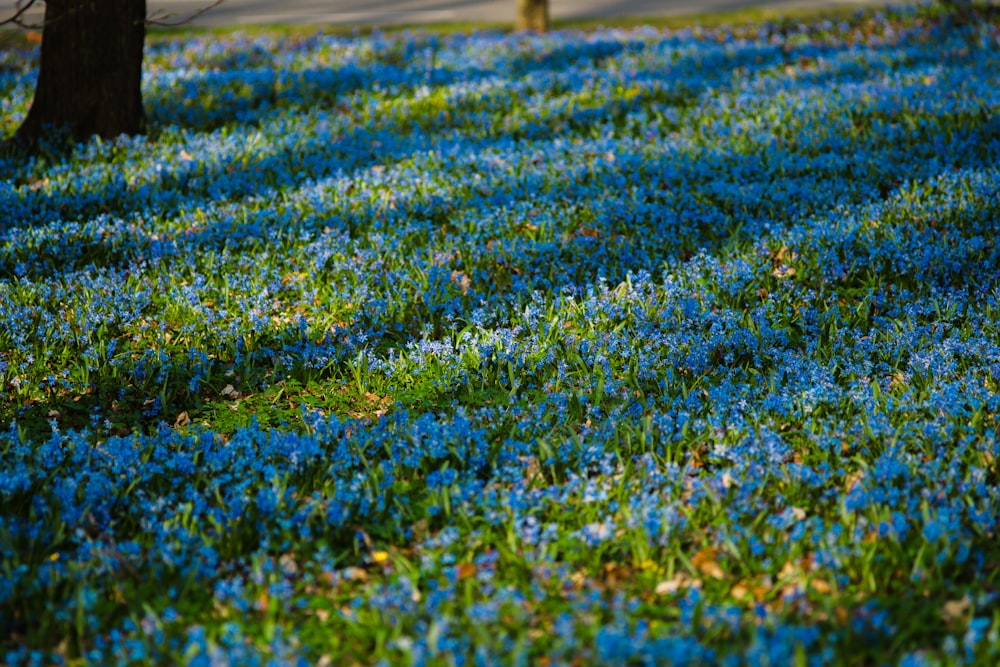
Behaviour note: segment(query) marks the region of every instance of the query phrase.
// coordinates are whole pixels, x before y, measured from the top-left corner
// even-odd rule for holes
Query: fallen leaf
[[[701,580],[696,578],[691,578],[682,573],[679,573],[671,579],[662,581],[658,583],[654,590],[656,594],[661,596],[674,594],[681,590],[690,588],[695,589],[701,589],[703,584]]]
[[[655,588],[656,595],[662,596],[676,593],[681,587],[681,582],[676,579],[665,580],[658,583]]]
[[[778,249],[770,254],[773,264],[779,264],[785,262],[786,260],[790,261],[796,259],[797,256],[787,245],[783,245]]]
[[[738,601],[753,601],[755,597],[752,591],[745,585],[741,583],[736,583],[730,590],[730,595]]]
[[[864,471],[859,469],[851,473],[846,476],[844,488],[847,493],[851,492],[856,486],[860,485],[861,480],[864,478]]]
[[[716,549],[708,547],[700,550],[693,556],[691,563],[698,572],[708,577],[716,579],[722,579],[726,577],[725,573],[718,563],[717,559],[718,553]]]
[[[772,275],[777,278],[781,279],[794,277],[796,275],[796,271],[793,267],[789,267],[782,265],[772,270]]]
[[[467,294],[471,285],[471,281],[467,275],[460,271],[453,270],[451,274],[451,279],[455,284],[459,286],[463,294]]]
[[[834,610],[834,614],[836,619],[839,624],[843,625],[847,623],[850,615],[849,611],[846,607],[838,605]]]
[[[809,584],[813,590],[821,595],[828,594],[833,590],[829,583],[822,579],[817,579],[815,578],[810,580]]]
[[[795,575],[797,571],[796,567],[791,561],[787,561],[782,567],[778,574],[780,579],[787,579]]]
[[[963,620],[971,607],[971,600],[967,595],[960,599],[947,601],[943,605],[940,611],[940,615],[945,622],[950,622]]]

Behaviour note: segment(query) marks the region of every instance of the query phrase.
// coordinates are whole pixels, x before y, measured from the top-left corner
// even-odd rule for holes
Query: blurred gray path
[[[468,21],[513,23],[515,0],[279,0],[224,0],[222,4],[196,18],[191,25],[222,26],[245,24],[280,23],[383,25],[456,22]],[[777,8],[835,6],[873,4],[867,0],[550,0],[550,11],[554,19],[599,19],[603,18],[678,15],[737,9],[751,6]],[[169,14],[183,19],[207,3],[200,0],[147,0],[150,13]]]

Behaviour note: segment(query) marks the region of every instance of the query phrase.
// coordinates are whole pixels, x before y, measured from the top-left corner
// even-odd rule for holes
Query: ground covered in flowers
[[[997,433],[1000,366],[1000,30],[988,21],[947,17],[927,7],[857,15],[849,20],[680,30],[638,29],[529,35],[392,33],[363,36],[235,34],[150,40],[144,65],[150,136],[0,161],[0,653],[5,663],[390,664],[996,664],[1000,659],[1000,470]],[[2,133],[12,133],[31,99],[36,52],[0,51]]]

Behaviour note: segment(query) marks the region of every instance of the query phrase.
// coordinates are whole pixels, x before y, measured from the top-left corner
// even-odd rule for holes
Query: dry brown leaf
[[[701,589],[703,584],[702,580],[695,578],[691,578],[683,573],[679,573],[671,579],[662,581],[658,583],[654,590],[656,594],[661,596],[674,594],[681,590],[690,588],[697,589]]]
[[[453,270],[451,274],[451,278],[452,282],[459,286],[463,294],[467,294],[471,285],[471,280],[464,272]]]
[[[655,594],[661,596],[674,594],[682,588],[683,583],[679,578],[675,577],[674,579],[661,581],[655,586]]]
[[[788,246],[783,245],[777,250],[771,253],[772,270],[771,275],[780,279],[795,277],[796,273],[795,269],[787,265],[798,257]]]
[[[944,603],[939,613],[943,620],[950,622],[963,620],[971,607],[971,600],[967,595],[962,598],[955,600],[951,600]]]
[[[794,261],[798,256],[786,245],[782,245],[778,250],[772,252],[771,256],[773,264],[779,264],[788,261]]]
[[[828,594],[833,590],[829,583],[822,579],[815,578],[810,580],[809,584],[813,590],[821,595]]]
[[[980,460],[982,467],[988,469],[992,469],[996,463],[997,459],[993,453],[988,451],[981,451],[979,455]]]
[[[691,560],[691,563],[698,572],[705,576],[716,579],[723,579],[727,576],[717,561],[718,553],[716,548],[706,547],[698,551]]]
[[[754,601],[755,596],[749,587],[742,583],[737,583],[730,589],[730,595],[735,599],[739,601]]]
[[[796,276],[796,270],[792,267],[788,267],[783,265],[773,269],[771,273],[774,277],[781,279],[790,278]]]
[[[844,490],[849,493],[858,485],[864,477],[864,470],[856,470],[845,477]]]

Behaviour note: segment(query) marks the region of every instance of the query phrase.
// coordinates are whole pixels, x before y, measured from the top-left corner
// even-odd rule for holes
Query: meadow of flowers
[[[150,39],[144,62],[149,136],[0,159],[0,660],[7,664],[721,664],[998,664],[1000,660],[1000,244],[1000,30],[996,21],[962,21],[923,6],[861,13],[851,18],[672,30],[650,28],[532,35],[405,32],[353,36],[254,32]],[[36,51],[0,51],[0,131],[11,135],[31,101]]]

